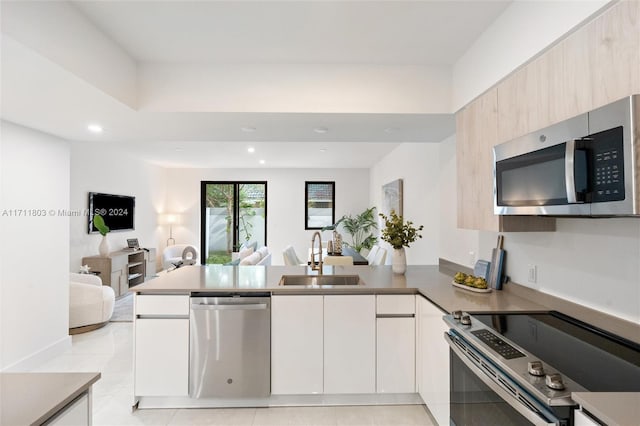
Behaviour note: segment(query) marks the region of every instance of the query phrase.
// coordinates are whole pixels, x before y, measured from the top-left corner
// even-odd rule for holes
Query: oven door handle
[[[538,412],[533,411],[524,405],[491,379],[474,364],[470,361],[460,348],[456,345],[451,336],[445,332],[444,335],[450,348],[471,371],[486,385],[501,398],[533,424],[540,426],[558,426],[560,422],[549,422],[548,420],[541,417]]]

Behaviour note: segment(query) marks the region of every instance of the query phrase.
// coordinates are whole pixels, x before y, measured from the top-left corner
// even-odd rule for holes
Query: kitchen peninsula
[[[471,273],[470,269],[440,259],[440,266],[428,265],[409,265],[405,275],[392,274],[391,266],[370,267],[366,266],[324,266],[324,275],[359,275],[362,285],[329,287],[281,286],[279,282],[283,275],[314,275],[318,273],[305,266],[246,266],[241,268],[221,265],[197,266],[182,268],[161,274],[158,278],[132,288],[133,292],[140,294],[189,294],[193,292],[239,292],[268,291],[274,294],[317,294],[340,293],[385,294],[420,294],[446,313],[456,310],[472,312],[502,312],[555,310],[640,344],[640,324],[628,321],[510,282],[505,285],[503,290],[486,293],[474,293],[451,286],[453,274],[458,270]]]
[[[342,266],[324,267],[323,277],[358,276],[358,285],[281,285],[281,277],[317,275],[317,271],[303,266],[238,267],[217,265],[187,267],[164,273],[157,278],[132,289],[136,294],[136,353],[134,365],[134,402],[139,408],[304,405],[327,405],[345,403],[426,403],[436,420],[444,422],[448,419],[449,349],[442,335],[448,328],[441,319],[444,314],[456,310],[478,313],[533,312],[560,311],[637,342],[640,328],[637,324],[597,313],[589,309],[510,283],[501,291],[480,294],[451,286],[455,266],[443,261],[441,266],[409,266],[405,275],[392,274],[391,267]],[[190,296],[271,296],[271,397],[240,399],[191,399],[189,390],[190,342]],[[359,377],[350,382],[344,377]],[[165,365],[175,366],[169,372]]]

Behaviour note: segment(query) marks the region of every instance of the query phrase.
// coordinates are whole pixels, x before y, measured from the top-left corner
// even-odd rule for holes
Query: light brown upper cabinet
[[[457,150],[456,155],[457,167],[458,227],[470,229],[498,229],[498,216],[493,215],[493,161],[492,148],[497,138],[497,93],[495,89],[489,91],[456,114],[456,120]]]
[[[612,102],[632,94],[640,94],[640,2],[636,0],[619,2],[593,21],[585,28],[590,52],[590,62],[591,76],[590,87],[592,94],[592,109]]]
[[[456,115],[457,153],[456,151],[457,167],[458,227],[460,228],[506,232],[511,231],[555,231],[555,220],[551,218],[522,216],[498,216],[493,214],[493,153],[492,149],[496,142],[498,129],[497,90],[492,89],[460,111]]]
[[[521,136],[612,102],[632,94],[640,93],[640,1],[624,0],[613,5],[592,21],[576,31],[518,70],[461,110],[456,115],[458,199],[458,228],[497,231],[555,231],[555,219],[546,217],[508,216],[494,216],[493,211],[493,146]]]

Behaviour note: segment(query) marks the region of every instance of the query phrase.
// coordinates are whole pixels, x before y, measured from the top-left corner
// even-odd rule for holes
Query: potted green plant
[[[345,215],[334,224],[323,228],[323,231],[329,230],[336,231],[339,225],[351,236],[351,241],[348,245],[358,252],[365,248],[370,249],[376,242],[378,238],[371,232],[378,227],[375,217],[375,207],[371,207],[359,214],[355,215]]]
[[[102,240],[99,246],[99,254],[103,257],[107,257],[110,251],[109,243],[107,239],[107,235],[110,231],[110,228],[105,224],[104,219],[101,215],[97,214],[93,216],[93,223],[95,227],[102,236]]]
[[[380,214],[384,222],[384,227],[382,231],[381,239],[391,245],[394,250],[392,268],[394,273],[403,274],[406,272],[406,256],[404,247],[408,248],[410,243],[412,243],[423,236],[418,232],[423,230],[424,226],[421,225],[416,228],[411,221],[404,221],[402,216],[398,216],[394,210],[392,210],[389,217],[381,213]]]

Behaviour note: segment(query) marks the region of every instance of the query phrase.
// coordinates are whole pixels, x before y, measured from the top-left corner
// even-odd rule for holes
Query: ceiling
[[[234,64],[249,67],[253,64],[304,64],[308,66],[370,64],[391,67],[409,65],[450,67],[511,2],[494,0],[452,1],[151,1],[79,1],[70,3],[86,21],[125,51],[138,66],[153,64],[224,66]],[[200,110],[182,111],[177,107],[159,111],[131,108],[56,63],[56,58],[44,58],[35,51],[19,49],[13,55],[3,42],[3,63],[2,118],[71,140],[105,146],[169,167],[370,167],[403,142],[427,143],[441,141],[455,131],[452,113],[405,113],[337,112],[255,111],[221,112]],[[98,121],[105,128],[101,134],[90,134],[86,129],[87,123]],[[255,154],[246,153],[249,145],[256,147]]]
[[[79,1],[74,3],[93,23],[137,60],[147,62],[195,63],[200,62],[227,63],[334,63],[421,64],[451,65],[467,50],[470,45],[510,2],[502,1],[299,1],[235,1]]]

